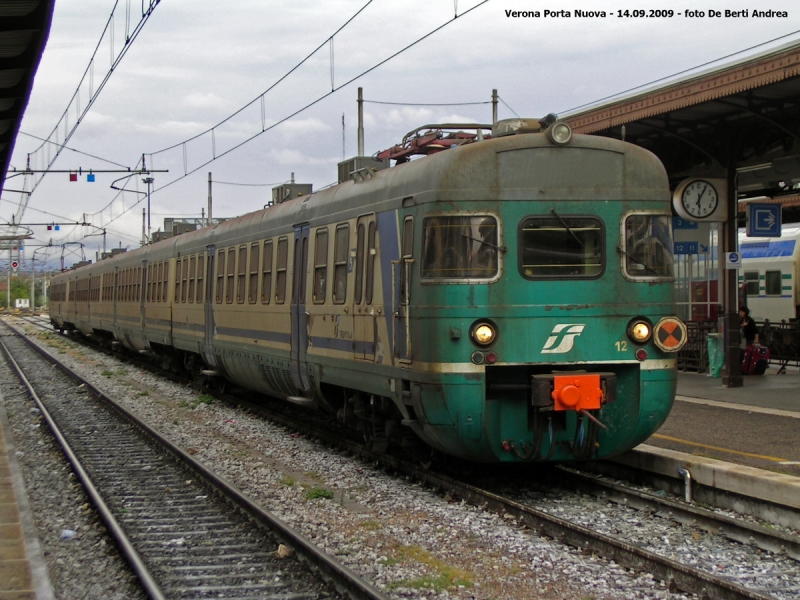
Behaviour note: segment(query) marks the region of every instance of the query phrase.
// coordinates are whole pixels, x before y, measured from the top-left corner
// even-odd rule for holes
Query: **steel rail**
[[[268,410],[264,405],[243,399],[230,397],[232,401],[280,424],[306,433],[369,461],[411,476],[435,489],[446,490],[454,497],[459,497],[474,505],[485,507],[499,514],[510,514],[530,528],[573,547],[590,548],[606,558],[670,582],[682,590],[715,600],[768,600],[769,597],[701,570],[672,560],[634,545],[594,531],[590,529],[452,478],[432,471],[400,458],[371,451],[361,445],[338,436],[323,428]],[[724,532],[732,531],[730,524],[715,515],[716,534],[721,526]],[[662,498],[651,498],[651,502],[661,503],[659,508],[670,507]],[[770,534],[763,533],[758,538],[751,533],[747,537],[757,539]]]
[[[26,388],[30,396],[36,404],[56,440],[94,506],[117,543],[121,552],[125,556],[149,597],[154,600],[167,600],[137,551],[97,489],[51,415],[7,347],[1,339],[0,344],[8,362]]]
[[[591,475],[566,469],[560,469],[561,475],[571,480],[570,485],[596,496],[602,495],[605,499],[622,503],[637,509],[668,510],[672,513],[672,518],[681,523],[694,525],[708,532],[723,535],[729,539],[744,544],[753,544],[762,549],[775,553],[786,552],[788,556],[800,561],[800,537],[775,530],[767,530],[760,526],[715,513],[709,510],[673,500],[669,498],[659,498],[645,492],[638,491],[616,483],[599,479]]]
[[[57,366],[64,373],[83,384],[97,396],[160,444],[178,459],[219,490],[234,503],[253,517],[259,524],[264,524],[302,556],[328,580],[333,582],[340,592],[348,594],[352,600],[390,600],[379,589],[363,579],[353,571],[320,549],[301,533],[280,520],[271,513],[250,499],[231,483],[209,469],[129,411],[108,397],[104,392],[62,363],[54,356],[6,324],[7,327],[22,339],[34,350]]]
[[[670,559],[621,540],[594,531],[585,527],[441,474],[431,471],[405,460],[385,454],[375,453],[356,443],[333,435],[328,431],[283,415],[277,415],[270,412],[262,405],[236,398],[235,402],[258,414],[265,416],[269,412],[270,419],[283,425],[302,431],[369,461],[410,476],[438,490],[445,490],[451,495],[501,515],[510,514],[531,529],[568,545],[579,548],[590,548],[602,556],[637,570],[650,573],[659,578],[672,583],[681,590],[714,600],[768,600],[769,597],[706,572]]]

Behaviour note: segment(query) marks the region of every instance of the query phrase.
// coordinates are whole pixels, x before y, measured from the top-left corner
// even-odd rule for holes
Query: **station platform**
[[[679,372],[676,402],[666,422],[645,444],[657,447],[800,477],[800,371],[791,368],[784,374],[777,375],[777,368],[772,367],[763,376],[745,376],[741,388],[723,388],[722,378],[713,378],[705,374]]]
[[[41,550],[30,510],[22,476],[17,462],[3,399],[0,395],[0,600],[52,600],[54,595],[46,565]]]

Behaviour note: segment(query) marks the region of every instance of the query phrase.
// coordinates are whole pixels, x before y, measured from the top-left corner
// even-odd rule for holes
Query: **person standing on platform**
[[[746,343],[745,348],[750,348],[754,343],[758,343],[759,335],[757,327],[750,314],[750,310],[746,307],[741,307],[739,311],[741,332],[742,336]],[[744,355],[744,350],[741,354]]]

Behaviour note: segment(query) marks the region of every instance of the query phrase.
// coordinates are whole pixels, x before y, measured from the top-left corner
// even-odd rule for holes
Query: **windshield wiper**
[[[504,246],[498,246],[487,241],[476,238],[464,233],[461,234],[461,235],[471,240],[476,241],[494,248],[504,253],[507,252],[507,248]]]
[[[551,213],[559,220],[562,225],[567,231],[578,243],[585,251],[585,246],[583,242],[579,238],[572,230],[563,218],[557,213],[555,209],[551,209]]]
[[[656,276],[662,276],[657,271],[645,263],[634,256],[625,251],[622,247],[618,246],[617,248],[618,252],[619,252],[645,268],[645,270],[652,272]]]

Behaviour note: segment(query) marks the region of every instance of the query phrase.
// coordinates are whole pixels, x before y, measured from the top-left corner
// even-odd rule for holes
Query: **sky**
[[[36,258],[69,265],[83,257],[94,260],[103,247],[103,229],[107,248],[140,246],[147,187],[139,175],[114,183],[123,173],[96,173],[94,184],[86,181],[85,172],[140,167],[143,153],[148,168],[170,172],[154,172],[150,206],[152,232],[162,228],[164,217],[199,218],[207,203],[209,171],[213,180],[214,217],[233,217],[260,209],[271,199],[271,188],[291,179],[320,188],[336,182],[336,163],[357,153],[357,87],[364,89],[365,154],[370,155],[400,142],[405,133],[428,123],[463,122],[491,123],[491,89],[499,90],[499,119],[557,114],[757,46],[722,62],[729,62],[800,38],[800,10],[794,0],[770,0],[769,9],[788,12],[788,16],[753,17],[753,9],[766,4],[736,0],[703,2],[701,15],[687,16],[685,3],[675,0],[656,3],[673,16],[619,17],[618,11],[649,13],[655,3],[620,0],[616,3],[581,0],[554,3],[529,0],[324,0],[160,0],[51,168],[84,172],[76,183],[65,173],[47,173],[31,193],[21,223],[86,222],[91,226],[62,225],[58,232],[33,224],[23,260],[38,248]],[[141,18],[141,0],[56,0],[52,26],[10,165],[23,170],[31,153],[31,168],[41,168],[55,156],[55,145],[41,142],[57,127],[59,139],[72,127],[126,39]],[[22,194],[5,191],[0,202],[0,218],[7,222],[18,215]],[[31,189],[33,180],[8,179],[6,187]],[[578,17],[575,10],[605,11],[606,16]],[[112,35],[103,33],[115,6]],[[381,65],[386,59],[429,34],[426,38]],[[749,11],[747,16],[725,16],[725,11]],[[275,85],[319,46],[317,53]],[[227,122],[216,126],[254,100],[253,104]],[[512,16],[537,10],[541,16]],[[93,70],[87,67],[97,46]],[[111,184],[133,191],[116,192]]]

